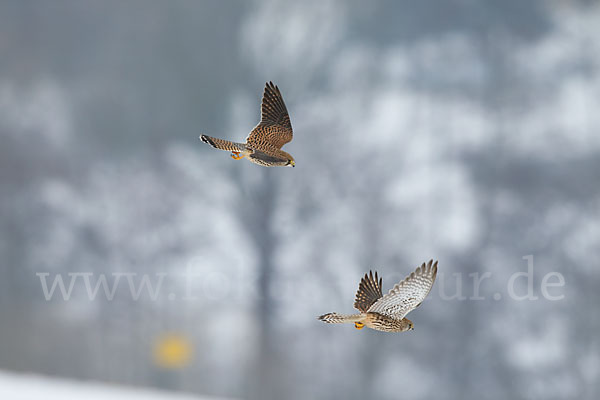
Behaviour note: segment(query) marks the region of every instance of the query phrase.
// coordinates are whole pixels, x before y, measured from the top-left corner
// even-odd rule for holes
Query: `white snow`
[[[40,399],[47,400],[82,399],[91,400],[117,400],[121,399],[134,400],[207,400],[211,399],[217,400],[213,397],[203,397],[187,394],[150,389],[145,389],[92,382],[75,381],[37,375],[22,374],[0,371],[0,399],[13,400],[36,400]]]

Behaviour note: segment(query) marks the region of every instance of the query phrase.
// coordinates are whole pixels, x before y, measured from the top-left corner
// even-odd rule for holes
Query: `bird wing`
[[[266,83],[263,95],[261,109],[261,121],[252,131],[248,136],[246,140],[248,145],[255,148],[261,148],[261,144],[266,142],[279,149],[285,144],[291,141],[293,137],[293,132],[290,119],[281,93],[278,87],[271,82]]]
[[[376,302],[383,297],[382,290],[382,279],[377,277],[377,273],[376,271],[374,277],[372,271],[367,274],[361,279],[357,293],[355,298],[354,307],[361,312],[365,312]]]
[[[288,161],[287,159],[283,158],[277,156],[272,154],[268,154],[262,151],[255,150],[248,156],[251,160],[257,164],[264,166],[270,166],[285,165]]]
[[[370,307],[367,312],[376,312],[399,320],[405,317],[411,311],[420,305],[430,291],[435,281],[437,273],[437,261],[430,260],[427,264],[424,263],[403,280],[395,285],[389,292]]]

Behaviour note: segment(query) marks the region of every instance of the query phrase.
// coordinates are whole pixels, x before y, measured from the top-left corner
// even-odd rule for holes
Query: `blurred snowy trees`
[[[96,6],[5,3],[0,8],[1,63],[0,94],[1,264],[0,296],[0,367],[114,382],[162,386],[201,393],[254,398],[397,398],[399,386],[410,398],[479,398],[484,390],[492,398],[596,398],[599,392],[598,319],[592,305],[599,303],[594,257],[598,252],[600,118],[598,114],[600,84],[598,43],[600,8],[582,3],[507,2],[466,7],[459,1],[442,14],[436,1],[417,6],[391,2],[356,9],[340,2],[286,4],[264,1],[237,8],[224,3],[120,4]],[[371,268],[383,275],[385,291],[423,260],[440,259],[440,279],[430,299],[412,317],[417,329],[409,335],[391,335],[320,325],[314,317],[327,311],[350,311],[359,277]],[[296,138],[285,148],[297,159],[297,168],[262,169],[206,147],[196,139],[201,132],[239,140],[257,123],[260,95],[267,79],[279,84],[290,112]],[[167,274],[157,300],[145,294],[133,300],[124,284],[118,287],[113,301],[87,299],[84,285],[75,285],[72,300],[44,300],[37,272],[65,275],[73,272],[146,274],[155,287],[159,274]],[[544,273],[558,271],[566,277],[564,302],[493,300],[493,294],[502,290],[512,273],[523,271],[529,254],[534,255],[537,288]],[[194,361],[183,371],[164,371],[152,364],[152,340],[166,332],[183,333],[194,346]],[[473,296],[470,274],[488,272],[494,276],[480,288],[485,300],[443,300],[457,291],[456,273],[465,297]]]

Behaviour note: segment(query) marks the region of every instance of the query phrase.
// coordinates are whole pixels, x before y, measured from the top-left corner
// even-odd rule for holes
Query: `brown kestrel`
[[[350,315],[343,315],[335,313],[328,313],[317,318],[328,323],[354,323],[357,329],[361,329],[365,326],[376,330],[390,332],[403,332],[413,329],[413,323],[405,317],[408,313],[418,307],[428,294],[433,286],[437,273],[437,261],[430,260],[427,264],[424,263],[402,281],[397,284],[383,297],[382,292],[382,280],[371,272],[362,278],[356,296],[354,306],[361,313]]]
[[[295,166],[294,158],[286,152],[281,150],[282,146],[292,140],[293,132],[289,116],[279,88],[269,81],[265,86],[261,109],[261,119],[259,123],[249,134],[245,143],[239,143],[203,135],[199,136],[202,141],[218,149],[232,152],[231,157],[237,160],[247,157],[248,160],[256,164],[269,167],[274,166]]]

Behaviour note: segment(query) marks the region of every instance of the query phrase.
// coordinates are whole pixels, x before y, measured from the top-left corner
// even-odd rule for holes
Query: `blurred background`
[[[592,1],[307,1],[124,1],[3,1],[0,5],[0,371],[5,385],[25,373],[151,390],[155,388],[201,396],[253,399],[373,398],[452,399],[597,399],[600,395],[599,292],[600,216],[600,4]],[[440,275],[425,305],[410,315],[416,330],[397,335],[323,324],[315,316],[333,311],[350,313],[360,277],[371,268],[382,275],[385,291],[429,258],[439,259]],[[266,80],[280,86],[294,127],[294,140],[283,148],[296,158],[296,168],[265,168],[233,159],[197,140],[201,133],[241,141],[259,120],[259,105]]]

